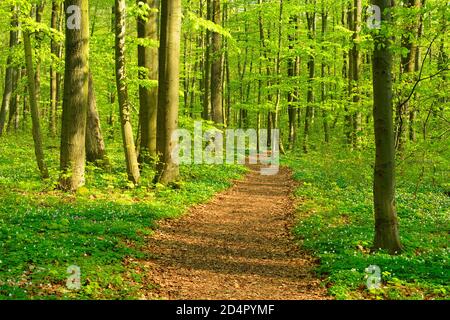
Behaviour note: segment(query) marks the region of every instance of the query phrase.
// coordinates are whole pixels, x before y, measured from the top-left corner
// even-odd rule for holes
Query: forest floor
[[[180,219],[165,220],[159,223],[159,227],[148,239],[148,250],[153,257],[136,264],[145,269],[149,275],[148,281],[153,284],[144,298],[181,299],[320,299],[328,299],[325,288],[320,285],[321,281],[312,272],[317,263],[313,258],[299,248],[292,233],[292,228],[295,223],[295,209],[293,192],[298,184],[292,178],[291,170],[282,167],[278,175],[266,176],[260,174],[258,166],[251,166],[249,174],[242,180],[238,180],[232,188],[219,194],[206,204],[196,206]]]

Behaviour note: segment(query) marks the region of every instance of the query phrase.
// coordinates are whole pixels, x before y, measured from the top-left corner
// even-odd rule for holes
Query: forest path
[[[250,173],[242,180],[237,180],[232,188],[215,196],[211,201],[206,204],[196,206],[180,219],[162,221],[157,230],[148,240],[148,250],[155,258],[142,262],[149,273],[149,282],[157,285],[148,294],[147,298],[180,299],[192,300],[203,299],[246,299],[250,300],[287,299],[327,299],[326,290],[320,286],[320,280],[313,276],[314,260],[298,248],[290,232],[294,217],[294,202],[292,194],[296,184],[291,177],[291,172],[286,168],[280,168],[279,175],[267,176],[260,175],[259,166],[250,166]]]

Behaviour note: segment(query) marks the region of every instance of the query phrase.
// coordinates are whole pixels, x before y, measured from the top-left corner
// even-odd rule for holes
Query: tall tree
[[[86,160],[89,162],[95,162],[106,168],[109,167],[109,161],[107,157],[105,145],[101,129],[100,120],[99,115],[97,110],[96,93],[95,95],[94,81],[91,72],[89,72],[88,99],[87,121],[86,132]]]
[[[52,38],[51,43],[51,52],[53,61],[50,67],[50,99],[49,122],[49,130],[51,136],[55,136],[57,129],[57,122],[56,115],[58,102],[59,88],[59,75],[56,69],[56,59],[59,58],[60,52],[60,44],[56,40]],[[59,21],[61,13],[61,4],[57,1],[52,1],[51,28],[59,30]]]
[[[313,104],[315,99],[314,94],[314,88],[313,86],[315,74],[315,58],[313,53],[312,42],[315,38],[316,32],[316,0],[308,0],[305,2],[313,5],[313,11],[305,13],[307,17],[308,31],[308,37],[311,42],[311,52],[309,55],[308,64],[307,62],[309,78],[308,79],[307,104],[304,125],[303,153],[307,153],[308,151],[309,137],[311,121],[312,121],[313,108]]]
[[[41,55],[39,54],[36,58],[35,78],[36,90],[36,96],[37,100],[41,101]],[[41,1],[35,5],[35,19],[36,23],[41,23],[42,21],[43,12],[45,7],[45,1]],[[44,36],[43,32],[42,32],[37,31],[35,35],[36,42],[35,46],[38,53],[39,52],[43,41]]]
[[[122,137],[126,163],[128,178],[132,183],[137,184],[140,178],[140,174],[139,169],[133,136],[133,133],[131,121],[131,109],[128,97],[128,89],[126,81],[125,41],[126,29],[126,22],[125,18],[126,4],[126,0],[115,0],[115,47],[116,81],[118,96],[120,113]]]
[[[65,32],[66,36],[65,45],[65,64],[64,89],[61,135],[60,168],[61,172],[60,181],[60,187],[64,190],[70,190],[75,191],[85,183],[85,145],[86,119],[88,103],[89,61],[89,23],[88,0],[66,0],[64,9],[66,14],[66,22]]]
[[[223,63],[222,40],[221,33],[216,32],[212,32],[212,54],[211,77],[211,100],[212,120],[217,124],[224,124],[222,103],[223,87],[222,75]],[[221,25],[221,0],[212,0],[212,12],[213,22],[218,25]]]
[[[359,144],[359,133],[361,129],[360,95],[360,88],[359,81],[360,83],[361,63],[361,56],[359,47],[361,27],[362,7],[361,0],[354,0],[353,5],[353,9],[351,13],[352,17],[352,29],[353,33],[352,38],[352,46],[350,54],[351,58],[351,86],[350,90],[352,98],[352,101],[356,110],[353,115],[353,123],[352,142],[355,149]]]
[[[145,5],[145,15],[138,17],[137,26],[138,38],[146,40],[150,40],[154,42],[152,46],[146,45],[138,45],[138,65],[143,69],[139,75],[140,79],[144,81],[152,80],[157,82],[158,78],[158,49],[155,44],[158,40],[159,3],[159,0],[147,0],[143,1],[139,0],[137,2]],[[156,155],[157,105],[158,100],[157,96],[158,90],[155,85],[150,88],[148,86],[140,85],[139,90],[139,95],[140,109],[139,114],[140,140],[139,163],[150,163],[151,159]]]
[[[324,141],[329,144],[329,134],[328,113],[325,105],[327,94],[327,90],[325,80],[327,63],[324,61],[325,57],[322,57],[321,70],[321,79],[322,77],[321,86],[321,92],[322,114],[323,119]],[[321,13],[322,26],[321,31],[322,50],[325,52],[326,48],[324,45],[327,30],[328,22],[328,12],[325,8],[325,4],[323,0],[322,4]]]
[[[178,165],[173,157],[173,153],[176,141],[173,141],[172,136],[178,125],[179,93],[180,50],[181,22],[181,0],[162,1],[161,12],[161,22],[159,60],[159,78],[158,97],[157,150],[159,158],[158,160],[156,180],[163,184],[167,184],[176,181],[179,175],[179,169]]]
[[[33,124],[32,129],[33,136],[35,149],[35,154],[37,162],[42,178],[47,179],[49,176],[47,167],[45,163],[40,125],[38,100],[37,100],[34,74],[33,65],[33,57],[31,45],[30,35],[28,31],[25,31],[23,35],[24,41],[24,48],[25,54],[28,83],[29,96],[31,109],[32,123]]]
[[[296,105],[298,99],[295,92],[295,88],[288,92],[288,111],[289,133],[288,137],[289,145],[288,144],[289,149],[293,149],[296,143],[297,129],[296,118],[297,114]],[[288,67],[288,77],[293,77],[297,76],[298,62],[297,64],[298,59],[297,55],[293,54],[297,32],[298,22],[297,24],[298,17],[291,16],[289,21],[291,26],[293,24],[295,31],[295,35],[290,33],[288,38],[289,40],[289,46],[290,56],[288,62],[287,61]]]
[[[374,42],[375,47],[373,57],[373,84],[374,104],[373,111],[375,131],[376,155],[374,174],[374,185],[373,189],[374,199],[375,223],[375,230],[374,249],[384,249],[393,254],[401,251],[402,247],[399,238],[398,223],[395,200],[395,155],[393,121],[392,84],[392,57],[390,39],[383,33],[375,31]],[[377,6],[381,9],[382,15],[382,21],[388,28],[391,21],[390,9],[392,8],[391,0],[373,0],[372,4]]]
[[[211,120],[211,94],[210,96],[211,88],[211,31],[207,30],[206,29],[204,43],[205,48],[205,52],[203,62],[203,96],[202,107],[203,105],[202,114],[202,118],[205,120]],[[206,19],[211,20],[212,18],[212,0],[206,0]]]
[[[16,67],[12,66],[13,60],[13,52],[14,47],[18,44],[18,13],[17,15],[18,7],[13,5],[11,8],[11,17],[9,37],[9,52],[7,60],[6,72],[5,76],[4,89],[2,98],[2,102],[0,110],[0,136],[2,135],[4,128],[6,120],[7,113],[10,107],[12,96],[14,88],[14,78],[16,73],[18,72]]]
[[[415,70],[415,57],[417,53],[415,40],[418,27],[418,19],[416,18],[417,14],[413,10],[417,8],[421,3],[417,0],[407,0],[405,5],[407,10],[408,10],[406,32],[403,33],[401,39],[401,46],[407,50],[407,55],[402,56],[400,70],[401,68],[401,76],[406,78],[406,82],[412,82],[411,76]],[[407,129],[408,121],[407,117],[409,113],[410,105],[409,101],[399,104],[396,109],[396,135],[395,144],[398,151],[403,151],[407,138]]]
[[[409,138],[412,142],[416,142],[416,137],[415,124],[416,120],[417,108],[411,108],[409,112]],[[421,47],[418,45],[416,45],[415,61],[414,66],[414,72],[419,73],[421,66],[422,61],[421,52]],[[423,32],[423,11],[419,15],[419,20],[417,34],[417,41],[419,41],[422,36]],[[425,6],[426,0],[418,0],[418,8]],[[417,102],[419,95],[416,91],[415,95],[415,99]]]

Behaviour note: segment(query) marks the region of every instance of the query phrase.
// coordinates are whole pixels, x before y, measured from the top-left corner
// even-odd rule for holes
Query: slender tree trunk
[[[55,67],[56,63],[56,57],[59,57],[59,50],[60,52],[59,44],[52,38],[51,43],[52,64],[50,67],[50,99],[49,122],[49,132],[51,136],[56,136],[57,126],[56,114],[57,110],[58,96],[58,74]],[[58,30],[59,28],[58,21],[60,13],[60,4],[56,1],[52,1],[51,28]]]
[[[28,86],[32,120],[33,126],[32,131],[34,142],[36,160],[42,177],[45,179],[49,177],[47,167],[45,163],[40,125],[39,116],[39,109],[38,100],[36,99],[35,80],[33,76],[34,75],[33,64],[33,56],[32,52],[30,36],[27,30],[23,33],[24,43],[24,49],[25,53],[26,65],[28,77]]]
[[[205,120],[210,120],[211,111],[211,95],[210,97],[211,80],[210,76],[211,76],[211,33],[208,29],[205,34],[205,57],[203,71],[204,71],[203,78],[203,86],[204,90],[203,97],[203,105],[202,118]],[[207,6],[207,19],[212,21],[212,9],[211,0],[206,0]]]
[[[159,77],[158,100],[158,137],[157,149],[159,157],[156,180],[163,184],[167,184],[176,181],[179,175],[179,169],[178,165],[173,157],[173,152],[177,141],[173,141],[172,136],[178,127],[179,91],[180,86],[179,79],[181,20],[181,0],[163,1],[161,11],[161,27],[160,40],[159,63],[160,68]]]
[[[265,41],[266,41],[264,33],[264,26],[262,14],[262,7],[259,10],[258,22],[259,28],[260,42],[261,46],[260,49],[262,52],[262,56],[266,62],[266,76],[269,80],[271,74],[270,67],[268,63],[269,60],[268,57],[267,49]],[[271,148],[272,144],[272,136],[273,120],[274,116],[273,115],[273,111],[269,110],[267,113],[267,147]],[[272,97],[269,91],[267,96],[269,102],[272,101]],[[270,80],[267,81],[267,87],[271,86]],[[258,4],[261,6],[263,0],[258,0]],[[267,37],[270,38],[270,35]]]
[[[296,99],[295,89],[294,89],[288,93],[288,113],[289,125],[288,148],[293,149],[295,145],[296,141],[296,128],[297,124],[296,121],[297,111],[295,107]],[[296,67],[297,57],[293,55],[288,61],[288,77],[292,77],[296,76]],[[294,47],[294,43],[296,38],[294,35],[289,35],[289,50],[293,51]],[[297,26],[297,17],[290,17],[290,24],[295,24],[295,30]]]
[[[353,17],[352,23],[353,31],[353,45],[351,50],[352,62],[352,86],[351,84],[352,92],[351,90],[353,104],[356,110],[353,115],[353,130],[352,137],[353,147],[356,148],[359,146],[360,142],[361,121],[360,102],[360,92],[359,85],[361,69],[361,56],[359,46],[361,28],[362,6],[361,0],[354,0],[352,13]]]
[[[401,251],[402,247],[400,243],[397,217],[395,201],[395,157],[392,100],[392,57],[389,38],[379,34],[374,37],[375,45],[373,60],[373,76],[374,108],[373,112],[375,131],[376,155],[374,175],[374,185],[373,189],[374,197],[375,221],[375,230],[374,249],[384,249],[393,254]],[[390,13],[386,9],[391,9],[391,0],[372,0],[372,4],[380,7],[382,13],[382,19],[383,23],[391,23]]]
[[[222,124],[224,123],[223,119],[222,92],[223,85],[222,80],[223,56],[222,49],[222,35],[216,32],[212,32],[212,54],[211,77],[211,100],[212,120],[217,124]],[[213,22],[218,25],[221,25],[221,4],[220,0],[212,0],[212,12]]]
[[[406,77],[408,82],[412,82],[411,75],[415,70],[415,62],[416,48],[415,39],[413,39],[411,35],[417,30],[417,19],[408,22],[407,30],[407,34],[403,34],[401,39],[402,47],[406,48],[408,51],[407,55],[401,58],[401,74]],[[409,113],[409,101],[396,107],[396,137],[395,142],[396,148],[401,154],[404,149],[404,146],[407,140],[408,115]],[[418,6],[419,4],[418,0],[407,0],[406,5],[407,10],[411,10]]]
[[[21,73],[19,69],[17,68],[13,68],[12,85],[13,90],[10,105],[9,115],[7,127],[7,132],[16,131],[18,127],[19,113],[19,94],[17,88],[18,84],[20,80]]]
[[[415,107],[409,111],[409,139],[414,142],[417,141],[415,128],[416,114],[417,112]],[[417,73],[420,71],[422,59],[421,54],[421,49],[419,45],[416,45],[415,64],[414,69]],[[419,41],[422,36],[423,32],[423,13],[421,13],[419,17],[419,22],[417,36],[417,41]],[[425,5],[425,0],[418,0],[418,6],[421,7]],[[418,101],[419,95],[416,91],[415,96],[415,101]]]
[[[81,15],[80,28],[70,28],[66,23],[65,66],[63,107],[62,116],[60,168],[61,172],[60,181],[60,186],[63,190],[74,191],[85,184],[85,161],[86,157],[85,152],[86,118],[88,103],[89,61],[89,25],[88,0],[65,0],[66,22],[71,14],[67,13],[68,6],[76,6],[80,9]]]
[[[139,182],[140,176],[139,168],[133,135],[131,120],[131,108],[129,104],[127,83],[126,82],[125,40],[126,30],[125,12],[126,10],[126,0],[115,0],[115,49],[116,71],[116,76],[117,94],[119,103],[122,137],[126,163],[128,178],[132,183],[136,184]]]
[[[149,164],[156,155],[157,105],[158,100],[157,95],[158,91],[157,86],[149,88],[141,85],[139,88],[140,113],[139,111],[140,137],[140,142],[139,163],[144,163]],[[140,17],[137,22],[138,38],[147,39],[157,42],[158,38],[159,4],[159,0],[144,0],[150,10],[147,12],[146,17]],[[158,81],[158,47],[152,47],[138,46],[138,62],[139,66],[145,68],[147,72],[141,72],[139,76],[141,80],[147,80]]]
[[[35,73],[35,78],[36,98],[39,102],[41,99],[41,56],[37,54]],[[44,2],[43,2],[36,5],[35,20],[37,23],[41,23],[45,4]],[[36,44],[36,49],[39,53],[41,46],[42,41],[43,43],[43,39],[44,37],[43,32],[38,32],[35,34]],[[43,106],[42,115],[44,115],[46,109],[44,104]]]
[[[313,114],[314,92],[313,83],[315,75],[315,59],[313,54],[309,54],[308,71],[309,72],[308,79],[307,104],[304,126],[303,153],[308,153],[310,124],[311,124]],[[315,7],[313,12],[307,12],[308,32],[308,37],[311,41],[315,38],[316,26],[316,18]],[[313,2],[315,6],[315,0]]]
[[[18,26],[18,17],[17,15],[18,7],[14,6],[11,9],[12,15],[10,24],[11,28],[9,35],[9,49],[10,51],[8,55],[4,86],[1,109],[0,110],[0,137],[3,133],[7,114],[10,108],[11,100],[14,88],[13,85],[14,79],[14,75],[16,71],[15,67],[12,66],[12,52],[13,48],[17,45],[18,41],[18,31],[16,30]]]
[[[321,91],[322,113],[323,121],[324,139],[325,143],[329,143],[329,134],[328,113],[326,108],[324,105],[326,102],[326,94],[325,75],[326,65],[325,61],[322,61],[321,66],[321,76],[322,80],[321,87]],[[327,31],[328,19],[328,12],[325,11],[324,4],[322,4],[322,10],[321,14],[322,22],[322,42],[326,41],[325,40],[325,36]],[[322,51],[325,52],[326,48],[322,45]],[[324,59],[326,58],[321,58]]]
[[[89,162],[99,163],[101,167],[109,168],[109,161],[107,157],[103,136],[101,131],[100,120],[99,115],[97,109],[96,97],[93,78],[91,72],[89,72],[88,100],[87,120],[86,133],[86,160]]]
[[[346,143],[350,146],[352,145],[352,138],[353,118],[348,108],[347,103],[344,107],[344,131],[346,139]],[[351,55],[349,55],[347,51],[343,51],[343,62],[342,75],[343,79],[347,79],[349,84],[351,83],[352,79],[352,66]],[[351,29],[352,19],[351,15],[349,15],[349,10],[345,8],[345,4],[344,3],[342,11],[341,23],[344,28],[347,25],[349,29]],[[350,84],[346,92],[344,92],[348,95],[341,98],[347,102],[349,96],[351,95]]]

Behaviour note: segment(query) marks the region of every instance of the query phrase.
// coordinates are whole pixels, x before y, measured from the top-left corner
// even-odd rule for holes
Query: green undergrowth
[[[400,229],[401,241],[404,246],[404,252],[396,257],[382,252],[375,253],[371,252],[374,228],[372,185],[372,166],[373,152],[355,152],[351,153],[346,150],[330,150],[324,147],[306,154],[289,154],[283,162],[294,170],[294,178],[302,182],[296,193],[298,200],[298,220],[294,232],[302,246],[319,259],[318,274],[324,278],[330,294],[339,299],[450,299],[449,238],[449,226],[450,200],[449,196],[448,173],[450,155],[446,152],[436,152],[428,162],[415,162],[408,157],[398,166],[396,198]],[[379,288],[367,290],[367,277],[376,275],[365,270],[372,264],[380,268],[381,283]]]
[[[87,167],[86,185],[75,194],[56,191],[58,154],[57,141],[46,144],[47,163],[56,164],[49,168],[52,178],[43,182],[39,177],[34,159],[32,142],[29,137],[10,136],[2,139],[0,149],[0,299],[130,299],[139,297],[144,285],[136,277],[130,282],[124,261],[128,258],[145,259],[147,254],[143,249],[145,238],[155,227],[158,219],[178,217],[190,206],[207,200],[215,193],[228,187],[233,179],[237,179],[246,171],[242,166],[203,166],[181,167],[182,181],[174,188],[152,185],[153,171],[144,168],[142,183],[137,187],[128,184],[124,167],[123,153],[120,141],[107,141],[112,170],[105,171],[92,166]],[[68,275],[67,270],[72,264],[81,268],[81,289],[76,291],[66,289]]]

